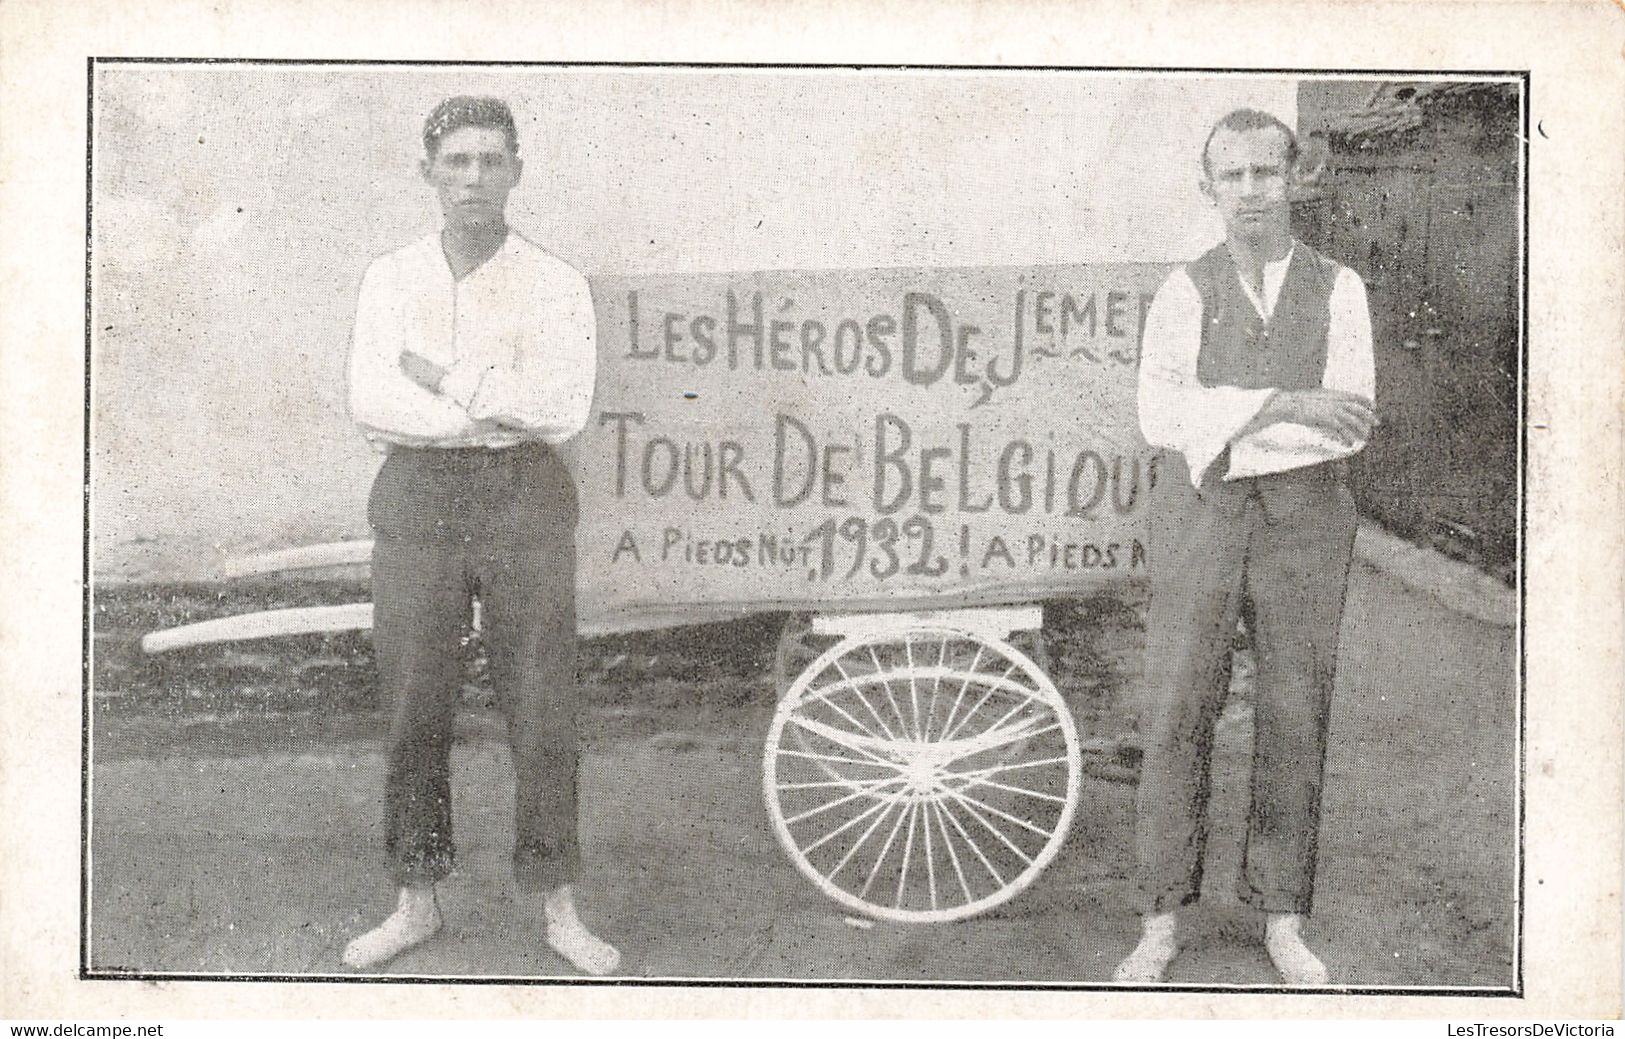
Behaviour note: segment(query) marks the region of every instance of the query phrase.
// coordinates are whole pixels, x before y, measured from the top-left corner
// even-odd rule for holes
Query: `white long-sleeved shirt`
[[[563,442],[582,430],[588,420],[596,372],[595,317],[588,282],[582,274],[510,230],[499,252],[460,280],[453,277],[437,232],[375,261],[365,273],[360,291],[349,372],[350,418],[376,443],[425,447],[507,447],[527,441]],[[401,367],[402,353],[410,351],[447,371],[436,392],[417,384]]]
[[[1147,314],[1141,350],[1138,390],[1139,417],[1143,434],[1150,445],[1182,452],[1195,486],[1228,445],[1230,465],[1222,478],[1230,480],[1263,475],[1352,456],[1366,445],[1363,438],[1350,443],[1303,424],[1278,422],[1239,436],[1276,390],[1202,385],[1197,372],[1202,330],[1202,297],[1183,266],[1178,268],[1162,284]],[[1346,266],[1338,270],[1329,302],[1330,318],[1323,386],[1375,399],[1375,375],[1369,307],[1364,282]],[[1285,258],[1265,265],[1262,298],[1237,274],[1246,295],[1265,322],[1270,318],[1284,282],[1294,247]]]

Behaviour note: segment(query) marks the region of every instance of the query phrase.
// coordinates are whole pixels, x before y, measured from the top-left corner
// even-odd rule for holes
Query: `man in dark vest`
[[[1143,916],[1141,941],[1116,969],[1118,982],[1159,982],[1179,950],[1175,913],[1200,895],[1213,731],[1223,703],[1230,645],[1245,602],[1258,658],[1250,813],[1238,887],[1241,900],[1266,914],[1266,949],[1287,985],[1324,985],[1327,969],[1301,938],[1301,925],[1312,901],[1325,748],[1338,639],[1357,517],[1346,479],[1347,458],[1363,448],[1374,424],[1374,369],[1368,304],[1360,277],[1291,238],[1288,193],[1298,153],[1292,129],[1267,113],[1242,108],[1218,121],[1204,146],[1202,190],[1222,216],[1227,240],[1169,276],[1146,316],[1139,381],[1139,413],[1144,436],[1161,454],[1151,513],[1152,593],[1147,644],[1144,762],[1137,804],[1137,848]]]

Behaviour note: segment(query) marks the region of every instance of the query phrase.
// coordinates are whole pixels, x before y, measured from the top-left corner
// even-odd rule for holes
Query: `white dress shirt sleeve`
[[[1339,268],[1329,301],[1330,319],[1323,387],[1350,392],[1375,402],[1374,357],[1370,313],[1365,285],[1359,275],[1347,268]],[[1230,477],[1257,475],[1346,458],[1365,448],[1366,438],[1347,442],[1319,429],[1295,423],[1275,422],[1238,438],[1232,446]]]
[[[1238,433],[1251,422],[1275,390],[1202,385],[1196,372],[1201,343],[1202,304],[1200,294],[1183,267],[1173,272],[1158,291],[1147,314],[1142,346],[1138,385],[1139,420],[1144,437],[1151,445],[1183,453],[1194,485],[1199,485],[1211,464]]]
[[[566,441],[583,430],[589,418],[596,375],[596,318],[588,280],[576,271],[553,272],[535,291],[533,315],[519,341],[510,371],[492,370],[480,381],[468,407],[471,416],[530,432],[552,445]]]
[[[467,437],[490,426],[475,420],[453,400],[424,388],[408,377],[399,365],[404,347],[403,292],[392,257],[385,257],[371,265],[362,280],[352,341],[348,394],[351,420],[371,439],[410,445],[424,445]]]

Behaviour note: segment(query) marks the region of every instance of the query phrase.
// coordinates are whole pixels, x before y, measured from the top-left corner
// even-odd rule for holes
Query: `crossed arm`
[[[493,390],[513,380],[516,375],[511,364],[464,361],[448,369],[431,361],[408,347],[400,352],[398,366],[406,377],[429,392],[450,398],[467,411],[476,422],[491,426],[521,429],[530,429],[518,415],[493,407]],[[476,401],[482,404],[480,411],[489,413],[476,416]],[[485,398],[481,397],[481,391],[486,391]]]
[[[1341,270],[1332,294],[1325,374],[1321,386],[1302,390],[1202,385],[1196,372],[1201,339],[1201,298],[1186,273],[1177,270],[1162,287],[1147,314],[1139,378],[1139,411],[1142,431],[1150,444],[1183,452],[1194,483],[1200,483],[1209,466],[1229,446],[1233,475],[1251,475],[1346,457],[1362,449],[1377,421],[1369,309],[1364,287],[1357,275]]]
[[[1276,423],[1292,423],[1316,429],[1352,447],[1367,440],[1378,421],[1373,400],[1352,391],[1325,386],[1306,390],[1275,390],[1255,417],[1237,436],[1245,436]]]
[[[375,265],[364,279],[358,309],[350,371],[351,416],[367,433],[386,441],[417,446],[461,446],[480,443],[496,434],[558,443],[581,431],[589,413],[596,365],[595,326],[591,297],[584,277],[534,288],[534,297],[513,299],[513,305],[527,308],[518,342],[480,351],[471,350],[447,364],[425,355],[420,343],[408,332],[403,303],[411,287],[397,284],[395,273],[388,265]]]

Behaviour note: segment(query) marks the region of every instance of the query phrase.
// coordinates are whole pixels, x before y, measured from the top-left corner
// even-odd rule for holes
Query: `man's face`
[[[447,223],[473,227],[497,226],[503,224],[507,197],[519,180],[523,164],[510,148],[505,131],[494,127],[466,126],[452,130],[440,138],[438,149],[433,157],[424,159],[420,168],[426,180],[436,188]]]
[[[1202,186],[1204,192],[1217,206],[1229,237],[1256,240],[1288,229],[1290,220],[1288,193],[1289,168],[1286,138],[1276,127],[1239,132],[1221,129],[1213,137],[1207,150],[1207,175]]]

